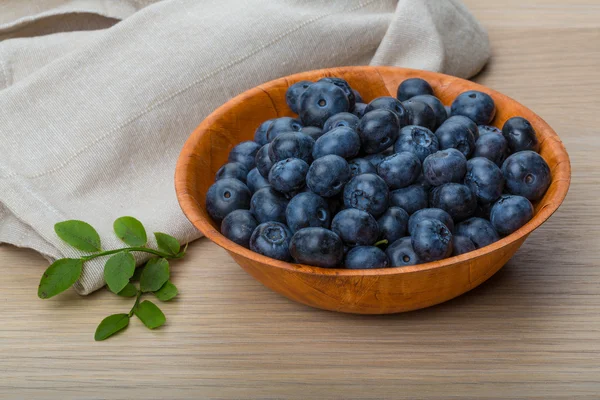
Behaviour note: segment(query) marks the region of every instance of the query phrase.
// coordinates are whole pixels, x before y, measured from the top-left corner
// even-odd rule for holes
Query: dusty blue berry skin
[[[423,186],[419,184],[413,184],[413,185],[390,192],[390,205],[402,208],[409,214],[412,214],[421,209],[428,207],[428,197],[427,192]]]
[[[421,162],[429,155],[438,151],[439,147],[438,138],[427,128],[414,125],[409,125],[401,129],[397,140],[394,146],[394,152],[399,153],[405,151],[412,152],[418,157]]]
[[[343,89],[330,82],[320,81],[310,86],[301,94],[298,104],[298,113],[304,125],[322,127],[326,120],[332,116],[341,112],[348,112],[350,109],[350,103],[348,98]]]
[[[465,157],[469,158],[475,147],[476,136],[478,136],[478,129],[475,123],[467,118],[462,116],[453,116],[449,118],[437,129],[435,134],[439,142],[439,148],[442,149],[454,148],[463,153]]]
[[[289,158],[284,160],[279,161],[273,165],[269,174],[269,182],[272,188],[283,193],[288,193],[302,189],[305,185],[306,181],[306,175],[310,166],[305,161],[295,158]]]
[[[252,235],[258,224],[252,213],[248,210],[234,210],[227,215],[223,220],[221,224],[221,233],[226,237],[236,243],[244,247],[249,248],[249,242]]]
[[[394,144],[398,136],[399,125],[397,116],[391,111],[387,109],[377,109],[366,113],[361,119],[357,129],[363,151],[368,154],[372,154],[381,152]]]
[[[300,133],[302,133],[306,135],[311,137],[315,141],[324,134],[323,130],[320,128],[312,126],[304,126],[300,131]]]
[[[421,263],[417,255],[414,251],[411,241],[411,237],[407,236],[399,239],[394,242],[388,246],[385,252],[390,262],[390,267],[402,267],[411,265],[415,265]]]
[[[300,132],[303,126],[301,122],[297,119],[289,117],[280,117],[272,120],[272,122],[267,131],[267,140],[270,144],[275,138],[281,134],[291,132]]]
[[[377,173],[386,183],[391,190],[402,188],[410,185],[414,183],[421,173],[421,163],[418,157],[413,152],[403,152],[393,154],[387,157],[381,162],[377,168]]]
[[[355,104],[358,103],[364,103],[363,99],[359,92],[357,90],[353,89],[351,89],[355,97]]]
[[[307,81],[299,81],[289,87],[286,92],[286,102],[288,106],[294,113],[298,113],[298,100],[300,96],[313,82]]]
[[[375,168],[371,162],[364,158],[354,158],[348,162],[352,176],[354,176],[366,173],[376,173],[377,169]]]
[[[467,161],[465,156],[459,151],[453,148],[448,148],[450,149],[441,150],[426,157],[422,167],[424,176],[427,182],[432,186],[439,186],[446,183],[455,182],[461,182],[466,173]]]
[[[270,222],[261,223],[254,231],[250,239],[249,245],[251,250],[260,254],[283,261],[291,261],[291,257],[289,249],[289,245],[292,235],[291,231],[282,223],[270,221]]]
[[[451,111],[451,107],[447,105],[444,106],[444,107],[446,111],[447,115],[447,118],[450,118],[452,116]]]
[[[397,117],[400,128],[409,124],[409,116],[407,111],[403,105],[400,101],[392,97],[388,96],[382,96],[384,97],[379,97],[371,101],[367,106],[365,110],[365,114],[375,110],[382,109],[386,109],[394,113]]]
[[[290,200],[286,209],[286,218],[287,224],[291,231],[295,232],[303,228],[312,227],[316,227],[329,228],[332,216],[328,204],[325,199],[311,192],[305,192],[297,195]]]
[[[350,128],[341,126],[333,129],[323,135],[315,141],[315,145],[313,147],[312,155],[315,160],[321,157],[332,154],[340,156],[344,158],[351,158],[356,156],[360,150],[360,139],[356,131]]]
[[[458,255],[467,253],[476,250],[476,248],[472,241],[468,237],[454,235],[452,239],[453,249],[452,256],[456,256]]]
[[[266,187],[258,190],[252,197],[250,203],[250,209],[259,223],[274,221],[284,223],[286,222],[286,218],[285,214],[288,203],[288,199],[281,193],[270,187]]]
[[[530,150],[535,152],[539,152],[540,146],[534,129],[530,122],[524,118],[520,117],[513,117],[505,122],[502,129],[502,133],[508,144],[509,149],[513,153],[521,151]]]
[[[508,148],[506,140],[501,134],[489,133],[481,135],[476,141],[473,153],[473,157],[484,157],[490,160],[500,167],[507,156],[508,152]]]
[[[491,96],[485,93],[471,90],[462,93],[456,97],[451,106],[452,115],[460,115],[468,117],[478,125],[487,125],[493,120],[496,110],[495,104]]]
[[[533,202],[538,200],[543,197],[551,182],[551,171],[544,159],[539,154],[532,151],[522,151],[513,154],[505,160],[502,166],[502,171],[506,181],[506,187],[509,193],[522,196]]]
[[[233,147],[229,154],[228,159],[229,162],[238,162],[245,166],[248,171],[255,167],[255,157],[258,151],[261,147],[259,144],[253,141],[244,141]]]
[[[261,188],[270,186],[269,181],[263,177],[260,173],[257,168],[253,168],[248,174],[246,178],[246,184],[252,193],[254,193]]]
[[[318,227],[309,227],[297,231],[293,236],[290,243],[290,252],[292,256],[297,263],[326,268],[334,268],[339,267],[343,260],[344,256],[344,247],[342,241],[337,234],[327,229]]]
[[[268,175],[273,165],[273,163],[269,155],[269,148],[271,144],[267,143],[258,150],[255,157],[255,163],[256,167],[261,175],[266,179],[268,179]]]
[[[226,178],[232,178],[237,179],[243,182],[246,182],[246,176],[248,175],[248,171],[245,166],[238,162],[229,163],[225,164],[217,171],[216,175],[215,180],[218,180]]]
[[[251,192],[245,184],[239,180],[231,178],[217,180],[209,189],[206,196],[206,209],[209,215],[217,222],[221,222],[226,215],[235,210],[240,209],[248,209],[250,206],[250,200],[252,196]]]
[[[427,81],[420,78],[410,78],[403,81],[399,86],[397,90],[397,98],[401,101],[405,101],[413,97],[420,95],[433,95],[433,90]]]
[[[325,123],[323,127],[323,132],[327,132],[334,128],[342,126],[348,127],[354,130],[356,130],[359,122],[359,118],[355,115],[351,113],[347,112],[341,112],[343,113],[336,114],[329,118]]]
[[[326,82],[331,83],[337,86],[343,90],[349,102],[349,110],[353,109],[357,100],[356,99],[355,92],[345,80],[341,78],[337,77],[326,77],[328,78],[323,78],[318,81],[321,82]]]
[[[418,95],[411,98],[410,100],[422,102],[426,104],[431,108],[434,113],[436,121],[435,126],[430,130],[435,131],[448,117],[445,107],[441,101],[436,97],[432,95]]]
[[[345,268],[350,269],[367,269],[388,268],[390,264],[387,256],[384,251],[374,246],[358,246],[349,250],[345,258]]]
[[[424,219],[417,224],[411,237],[411,241],[413,248],[419,259],[423,262],[427,262],[440,260],[449,256],[452,254],[452,234],[448,228],[443,223],[436,219]]]
[[[489,159],[481,157],[471,158],[467,163],[467,172],[465,176],[464,183],[476,197],[478,202],[483,204],[487,203],[491,203],[497,200],[503,192],[504,186],[504,177],[499,167]]]
[[[371,163],[376,169],[382,161],[388,156],[392,154],[393,154],[393,150],[391,151],[385,150],[384,152],[378,153],[365,155],[364,158],[365,159]]]
[[[352,208],[342,210],[334,216],[331,226],[331,230],[337,234],[347,246],[352,247],[362,245],[371,245],[375,243],[379,235],[379,230],[376,219],[370,214],[364,211]]]
[[[402,104],[406,110],[408,115],[408,125],[414,125],[421,126],[431,130],[435,129],[437,125],[437,121],[436,116],[432,108],[427,104],[423,102],[415,100],[412,98],[408,100],[403,102]]]
[[[270,119],[262,123],[256,130],[254,136],[254,141],[260,145],[261,146],[263,146],[268,143],[267,137],[267,133],[268,129],[272,123],[274,119]]]
[[[360,118],[364,115],[366,108],[368,105],[364,103],[361,102],[357,102],[355,105],[354,109],[351,112],[359,118]]]
[[[359,175],[354,177],[345,185],[343,193],[344,204],[346,208],[354,208],[365,211],[377,217],[383,214],[388,207],[389,188],[382,178],[375,174],[368,173]]]
[[[388,240],[388,245],[403,237],[406,236],[409,219],[408,213],[403,209],[399,207],[390,207],[377,221],[380,232],[379,240]]]
[[[530,201],[524,197],[513,195],[503,195],[492,207],[490,213],[490,221],[495,230],[502,236],[506,236],[514,232],[520,228],[533,218],[534,209]]]
[[[270,143],[269,150],[269,156],[273,163],[290,158],[298,158],[310,164],[312,161],[312,152],[315,141],[307,135],[301,133],[289,132],[278,136]]]
[[[445,211],[441,209],[437,208],[425,208],[415,212],[415,213],[410,216],[408,223],[408,231],[411,235],[419,222],[425,219],[436,219],[443,223],[452,233],[454,230],[454,223],[452,217]]]
[[[498,128],[494,126],[490,125],[480,125],[476,128],[478,128],[479,137],[491,133],[499,135],[503,135],[502,131]]]
[[[331,197],[341,192],[351,176],[350,169],[345,159],[336,155],[328,155],[317,159],[310,165],[306,179],[307,185],[312,192],[323,197]]]
[[[461,221],[470,217],[473,215],[476,209],[477,203],[476,197],[466,185],[455,183],[448,183],[435,188],[430,192],[429,199],[429,203],[432,208],[439,208],[444,210],[452,217],[455,222]]]
[[[481,218],[474,217],[466,220],[456,225],[456,234],[459,236],[464,236],[471,240],[477,249],[484,247],[499,240],[498,234],[492,225],[488,220]]]

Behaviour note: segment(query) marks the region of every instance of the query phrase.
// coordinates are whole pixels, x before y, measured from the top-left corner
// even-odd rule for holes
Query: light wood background
[[[457,299],[426,310],[391,316],[352,316],[311,309],[289,301],[261,286],[245,273],[221,249],[204,239],[192,244],[187,259],[174,264],[174,281],[182,291],[179,300],[161,306],[169,319],[166,326],[150,333],[135,319],[126,332],[105,342],[93,342],[94,328],[106,314],[129,311],[131,301],[101,291],[83,299],[72,292],[44,302],[36,297],[37,282],[47,263],[33,252],[0,245],[0,399],[56,398],[61,399],[161,399],[174,398],[421,399],[600,399],[600,0],[569,2],[558,0],[464,0],[489,31],[493,49],[493,60],[476,80],[519,100],[543,117],[561,136],[570,154],[573,167],[572,189],[561,209],[531,237],[506,267],[482,286]]]

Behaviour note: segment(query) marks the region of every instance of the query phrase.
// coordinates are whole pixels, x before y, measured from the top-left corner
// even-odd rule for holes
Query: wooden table
[[[82,299],[72,292],[45,302],[35,297],[39,277],[47,263],[33,252],[0,245],[0,398],[118,399],[215,398],[380,399],[384,398],[477,399],[537,398],[542,399],[600,399],[600,39],[600,6],[597,0],[580,1],[578,5],[566,5],[560,0],[467,0],[467,5],[488,29],[493,47],[493,60],[476,80],[511,96],[533,109],[558,131],[570,154],[573,167],[573,186],[562,208],[540,229],[534,233],[507,266],[479,288],[450,302],[417,312],[390,316],[351,316],[322,311],[295,304],[266,289],[243,272],[222,249],[203,239],[191,245],[188,258],[174,265],[174,281],[182,291],[179,300],[162,306],[169,320],[166,326],[150,333],[135,319],[125,333],[105,342],[93,342],[94,328],[106,314],[127,311],[131,302],[102,291]]]

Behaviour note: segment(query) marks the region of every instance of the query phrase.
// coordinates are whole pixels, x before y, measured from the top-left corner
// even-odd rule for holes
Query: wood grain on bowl
[[[501,268],[513,255],[531,232],[548,219],[564,200],[570,183],[571,169],[568,155],[559,137],[544,121],[530,110],[510,98],[483,86],[459,78],[431,72],[390,67],[344,67],[301,73],[266,83],[239,95],[220,107],[202,122],[187,141],[178,160],[175,178],[176,191],[182,210],[190,221],[208,238],[227,250],[241,267],[266,286],[291,299],[315,307],[336,311],[365,314],[381,314],[408,311],[437,304],[457,296],[479,285]],[[421,77],[430,83],[436,95],[447,105],[459,94],[467,90],[478,90],[490,94],[495,101],[498,111],[492,124],[501,128],[505,121],[514,116],[521,116],[529,120],[536,130],[541,148],[540,153],[552,170],[552,183],[542,200],[535,204],[535,217],[517,231],[493,244],[469,253],[439,261],[407,267],[370,270],[327,269],[281,262],[253,252],[225,238],[205,210],[205,194],[213,182],[217,170],[225,163],[229,152],[234,145],[245,140],[252,140],[255,128],[263,121],[271,118],[294,115],[285,103],[285,93],[288,86],[300,80],[314,81],[327,76],[338,76],[347,80],[351,86],[360,92],[366,102],[380,96],[395,95],[398,84],[409,77]]]

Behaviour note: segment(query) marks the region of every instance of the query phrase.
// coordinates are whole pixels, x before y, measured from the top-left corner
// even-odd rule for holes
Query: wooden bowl
[[[245,92],[229,101],[206,118],[189,137],[178,160],[175,177],[176,192],[181,208],[189,220],[208,238],[228,251],[236,262],[253,277],[271,289],[291,299],[310,306],[335,311],[364,314],[381,314],[402,312],[426,307],[446,301],[466,292],[488,279],[506,263],[530,234],[555,212],[567,194],[571,169],[568,155],[559,137],[541,118],[525,107],[506,96],[473,82],[437,73],[391,67],[364,67],[360,66],[326,69],[301,73],[272,81]],[[342,77],[363,96],[365,103],[379,96],[395,96],[398,84],[409,77],[420,77],[428,81],[444,104],[450,104],[457,95],[467,90],[478,90],[490,94],[496,102],[497,112],[493,124],[500,128],[509,117],[521,116],[529,120],[536,130],[541,147],[540,153],[552,170],[552,183],[542,200],[535,204],[535,216],[521,229],[493,244],[469,253],[435,262],[406,267],[369,270],[330,269],[287,263],[261,255],[234,243],[220,234],[219,228],[205,210],[205,194],[213,182],[216,172],[226,161],[231,148],[241,141],[252,140],[255,129],[265,120],[285,116],[295,116],[286,105],[285,96],[287,87],[300,80],[314,81],[331,76]]]

